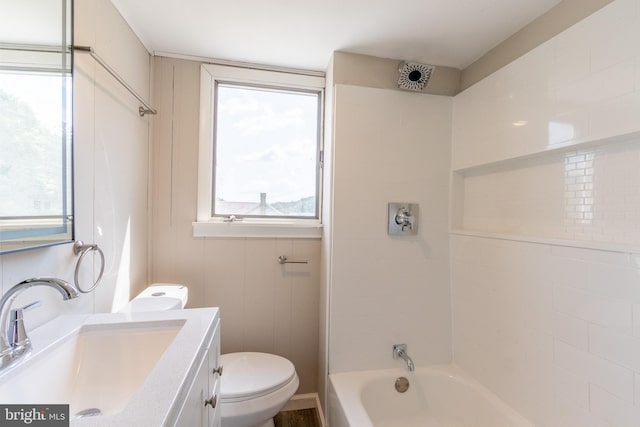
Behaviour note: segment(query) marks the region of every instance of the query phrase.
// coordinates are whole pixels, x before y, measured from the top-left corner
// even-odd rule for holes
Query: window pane
[[[319,93],[247,87],[220,83],[217,87],[214,196],[214,215],[317,217],[318,136],[319,128]]]
[[[71,147],[71,134],[70,129],[71,105],[70,100],[71,76],[61,73],[0,72],[0,201],[0,218],[15,219],[34,217],[64,217],[71,212],[71,192],[69,174]]]

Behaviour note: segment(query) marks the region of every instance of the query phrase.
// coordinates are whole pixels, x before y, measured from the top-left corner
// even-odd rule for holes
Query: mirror
[[[73,241],[72,169],[72,0],[0,0],[0,100],[0,254]]]

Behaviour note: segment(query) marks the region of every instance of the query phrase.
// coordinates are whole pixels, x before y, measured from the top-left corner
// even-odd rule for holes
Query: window
[[[319,92],[248,86],[226,83],[217,83],[216,88],[214,127],[214,163],[213,216],[260,217],[277,217],[318,218],[318,186]]]
[[[29,247],[52,244],[70,240],[73,234],[72,177],[72,85],[71,53],[66,45],[65,38],[59,39],[61,32],[55,37],[51,34],[50,44],[32,44],[32,38],[27,34],[16,34],[15,40],[23,40],[22,43],[5,43],[0,46],[0,201],[0,252],[19,250]]]
[[[198,218],[194,226],[194,236],[224,235],[251,235],[281,237],[319,237],[321,197],[322,119],[324,77],[212,65],[202,65]]]

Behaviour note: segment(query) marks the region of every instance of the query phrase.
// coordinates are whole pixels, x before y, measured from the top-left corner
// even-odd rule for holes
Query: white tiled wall
[[[76,53],[74,73],[74,161],[75,237],[89,243],[98,243],[105,253],[106,265],[103,281],[95,292],[64,303],[55,290],[43,287],[35,287],[24,292],[14,304],[21,305],[37,300],[43,300],[43,306],[30,312],[24,317],[28,328],[35,327],[60,314],[72,313],[107,312],[127,301],[133,288],[143,287],[147,282],[147,225],[148,119],[138,117],[138,103],[88,56]],[[92,46],[142,96],[149,98],[149,55],[109,0],[76,0],[74,5],[75,13],[75,44]],[[70,244],[0,256],[0,280],[3,292],[22,280],[36,276],[53,276],[72,282],[76,259]],[[92,268],[90,255],[83,262],[83,278],[88,281],[97,275],[97,261]]]
[[[154,99],[160,112],[155,119],[153,154],[152,196],[151,281],[183,283],[189,287],[189,307],[217,306],[221,311],[221,349],[223,353],[239,351],[258,351],[279,354],[293,361],[301,381],[298,393],[317,392],[319,331],[320,241],[311,239],[193,238],[192,223],[196,218],[200,62],[154,57]],[[310,264],[277,264],[278,255],[285,255],[293,259],[308,259]]]
[[[640,94],[640,1],[618,0],[454,98],[453,169],[486,164],[454,175],[454,204],[462,211],[453,216],[466,229],[504,234],[560,238],[584,245],[584,241],[628,244],[628,249],[617,252],[474,236],[451,236],[454,361],[540,427],[628,427],[640,425],[638,305],[640,301],[640,267],[638,221],[640,194],[639,156],[640,144],[639,132]],[[513,161],[514,157],[539,153],[544,154]],[[595,140],[596,144],[571,146]],[[544,152],[567,145],[567,149]],[[624,134],[626,142],[616,142]]]
[[[453,236],[451,244],[453,273],[454,360],[538,426],[603,426],[614,427],[637,426],[640,419],[640,398],[637,380],[640,374],[640,337],[634,327],[634,309],[640,301],[640,270],[637,265],[638,255],[464,236]]]
[[[568,151],[530,160],[513,161],[501,169],[466,176],[463,181],[464,204],[462,228],[469,230],[574,240],[617,243],[640,246],[640,137],[625,143],[619,143]]]
[[[617,0],[456,96],[454,100],[453,156],[452,165],[454,170],[573,144],[640,131],[640,62],[640,2],[636,0]]]
[[[329,372],[398,367],[400,362],[392,359],[392,344],[406,343],[410,354],[416,364],[445,363],[451,359],[449,268],[447,225],[448,211],[448,177],[451,119],[451,99],[446,97],[336,84],[334,97],[333,188],[330,240],[330,296]],[[388,202],[408,202],[420,204],[419,234],[415,236],[388,236],[387,231],[387,206]]]

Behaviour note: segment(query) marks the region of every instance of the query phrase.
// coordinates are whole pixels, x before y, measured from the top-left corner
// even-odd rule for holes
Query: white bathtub
[[[418,367],[415,372],[409,372],[405,369],[396,369],[349,372],[330,375],[328,403],[329,427],[535,427],[532,423],[526,420],[493,394],[454,365],[439,365],[441,366]],[[409,389],[404,393],[396,392],[395,382],[398,377],[406,377],[410,383]]]

